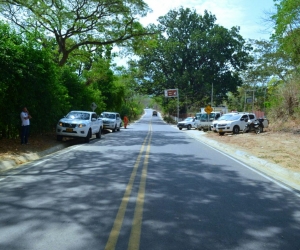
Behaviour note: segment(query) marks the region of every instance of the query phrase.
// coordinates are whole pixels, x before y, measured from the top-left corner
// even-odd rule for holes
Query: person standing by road
[[[29,129],[30,125],[30,119],[32,118],[29,113],[26,107],[24,107],[20,115],[21,121],[21,144],[28,144]]]
[[[125,115],[123,119],[124,123],[124,128],[126,129],[129,121],[127,116]]]

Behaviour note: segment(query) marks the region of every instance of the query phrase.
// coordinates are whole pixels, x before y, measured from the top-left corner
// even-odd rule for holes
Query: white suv
[[[233,134],[237,134],[241,131],[244,130],[245,126],[246,125],[248,120],[254,121],[255,120],[256,120],[255,114],[249,113],[237,113],[229,117],[225,120],[221,120],[217,122],[216,128],[217,132],[221,135],[224,135],[225,133],[232,132]]]
[[[106,129],[110,129],[114,132],[116,131],[120,131],[122,121],[119,113],[113,112],[102,112],[100,116],[99,116],[101,120],[102,118],[103,124],[103,128]]]
[[[219,122],[223,120],[225,120],[225,121],[230,117],[238,113],[236,112],[230,112],[232,113],[228,113],[224,114],[217,119],[212,122],[211,126],[211,130],[215,132],[217,132],[216,129],[216,127],[218,123]]]

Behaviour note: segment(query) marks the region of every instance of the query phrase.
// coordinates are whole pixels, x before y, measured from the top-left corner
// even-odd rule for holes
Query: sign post
[[[169,89],[164,91],[165,95],[165,97],[177,97],[177,121],[179,121],[179,93],[178,89]]]

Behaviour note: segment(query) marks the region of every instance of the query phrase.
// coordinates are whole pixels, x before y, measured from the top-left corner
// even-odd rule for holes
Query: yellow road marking
[[[128,247],[129,250],[137,250],[139,249],[140,241],[141,229],[142,225],[143,211],[144,202],[145,194],[146,182],[148,166],[148,162],[150,150],[150,146],[152,134],[151,134],[147,147],[146,153],[144,161],[141,179],[138,194],[137,199],[134,216]]]
[[[136,161],[131,175],[128,183],[120,206],[117,215],[115,219],[114,224],[105,247],[105,250],[114,250],[118,239],[121,228],[126,210],[127,206],[129,200],[133,185],[136,175],[145,146],[152,130],[151,124],[150,124],[148,133],[143,143]],[[149,148],[150,143],[150,139],[148,145]]]

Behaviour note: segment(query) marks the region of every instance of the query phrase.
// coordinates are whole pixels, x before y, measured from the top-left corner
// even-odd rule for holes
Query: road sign
[[[91,105],[91,108],[93,112],[97,107],[97,105],[93,102]]]
[[[204,110],[207,114],[210,114],[213,110],[213,108],[209,105],[208,104]]]
[[[178,95],[178,89],[167,89],[169,90],[165,90],[165,97],[177,97]]]
[[[248,98],[246,98],[246,103],[252,103],[253,101],[252,97]]]

